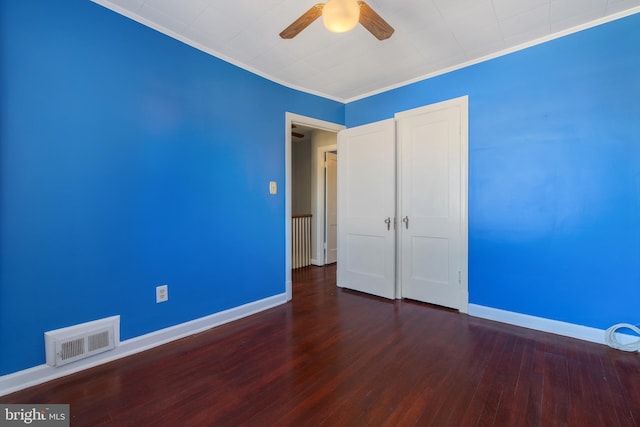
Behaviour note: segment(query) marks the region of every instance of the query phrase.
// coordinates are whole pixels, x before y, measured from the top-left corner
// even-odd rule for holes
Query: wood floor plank
[[[640,356],[636,353],[627,353],[594,344],[475,318],[450,310],[406,300],[391,301],[335,287],[335,267],[308,267],[294,271],[293,302],[144,352],[0,398],[1,403],[70,403],[72,426],[298,426],[510,426],[640,427]]]
[[[636,402],[640,402],[640,395],[635,388],[629,386],[629,381],[638,381],[640,378],[640,368],[624,362],[617,364],[616,351],[612,350],[608,350],[608,363],[604,364],[606,377],[611,385],[611,392],[612,400],[616,403],[615,408],[621,425],[631,425],[640,421],[640,413],[637,406],[632,403]]]

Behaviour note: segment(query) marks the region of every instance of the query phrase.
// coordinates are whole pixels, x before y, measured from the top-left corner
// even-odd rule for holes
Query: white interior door
[[[325,206],[326,210],[325,217],[325,264],[328,264],[337,262],[337,153],[327,152],[325,155]]]
[[[338,286],[352,289],[388,298],[395,298],[395,232],[394,228],[396,180],[395,175],[395,120],[390,119],[383,121],[344,130],[338,133],[338,153],[340,160],[338,164],[338,249],[337,282]]]
[[[402,296],[413,299],[466,311],[468,303],[467,278],[467,232],[466,213],[467,181],[467,98],[465,97],[397,114],[399,161],[401,172],[399,176],[400,279]]]

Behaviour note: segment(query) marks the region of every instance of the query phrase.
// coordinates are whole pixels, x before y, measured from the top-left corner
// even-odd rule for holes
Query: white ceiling
[[[336,34],[325,31],[320,18],[291,40],[282,40],[278,34],[319,0],[92,0],[122,14],[227,61],[288,86],[342,101],[351,101],[386,89],[475,62],[488,56],[493,56],[618,17],[640,12],[640,0],[367,0],[368,4],[396,30],[389,40],[379,41],[361,26],[348,33]]]

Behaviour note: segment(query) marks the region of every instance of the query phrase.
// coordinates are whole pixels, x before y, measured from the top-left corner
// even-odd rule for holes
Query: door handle
[[[389,217],[384,220],[385,224],[386,222],[387,228],[389,231],[390,229],[391,220],[390,217]]]
[[[405,216],[402,220],[405,224],[406,229],[410,228],[409,227],[409,220],[408,216]]]

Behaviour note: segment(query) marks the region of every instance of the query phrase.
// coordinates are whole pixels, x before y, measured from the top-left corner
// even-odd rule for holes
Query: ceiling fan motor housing
[[[324,6],[322,12],[323,25],[330,31],[338,33],[346,32],[351,30],[358,24],[360,16],[360,6],[356,0],[329,0]]]

